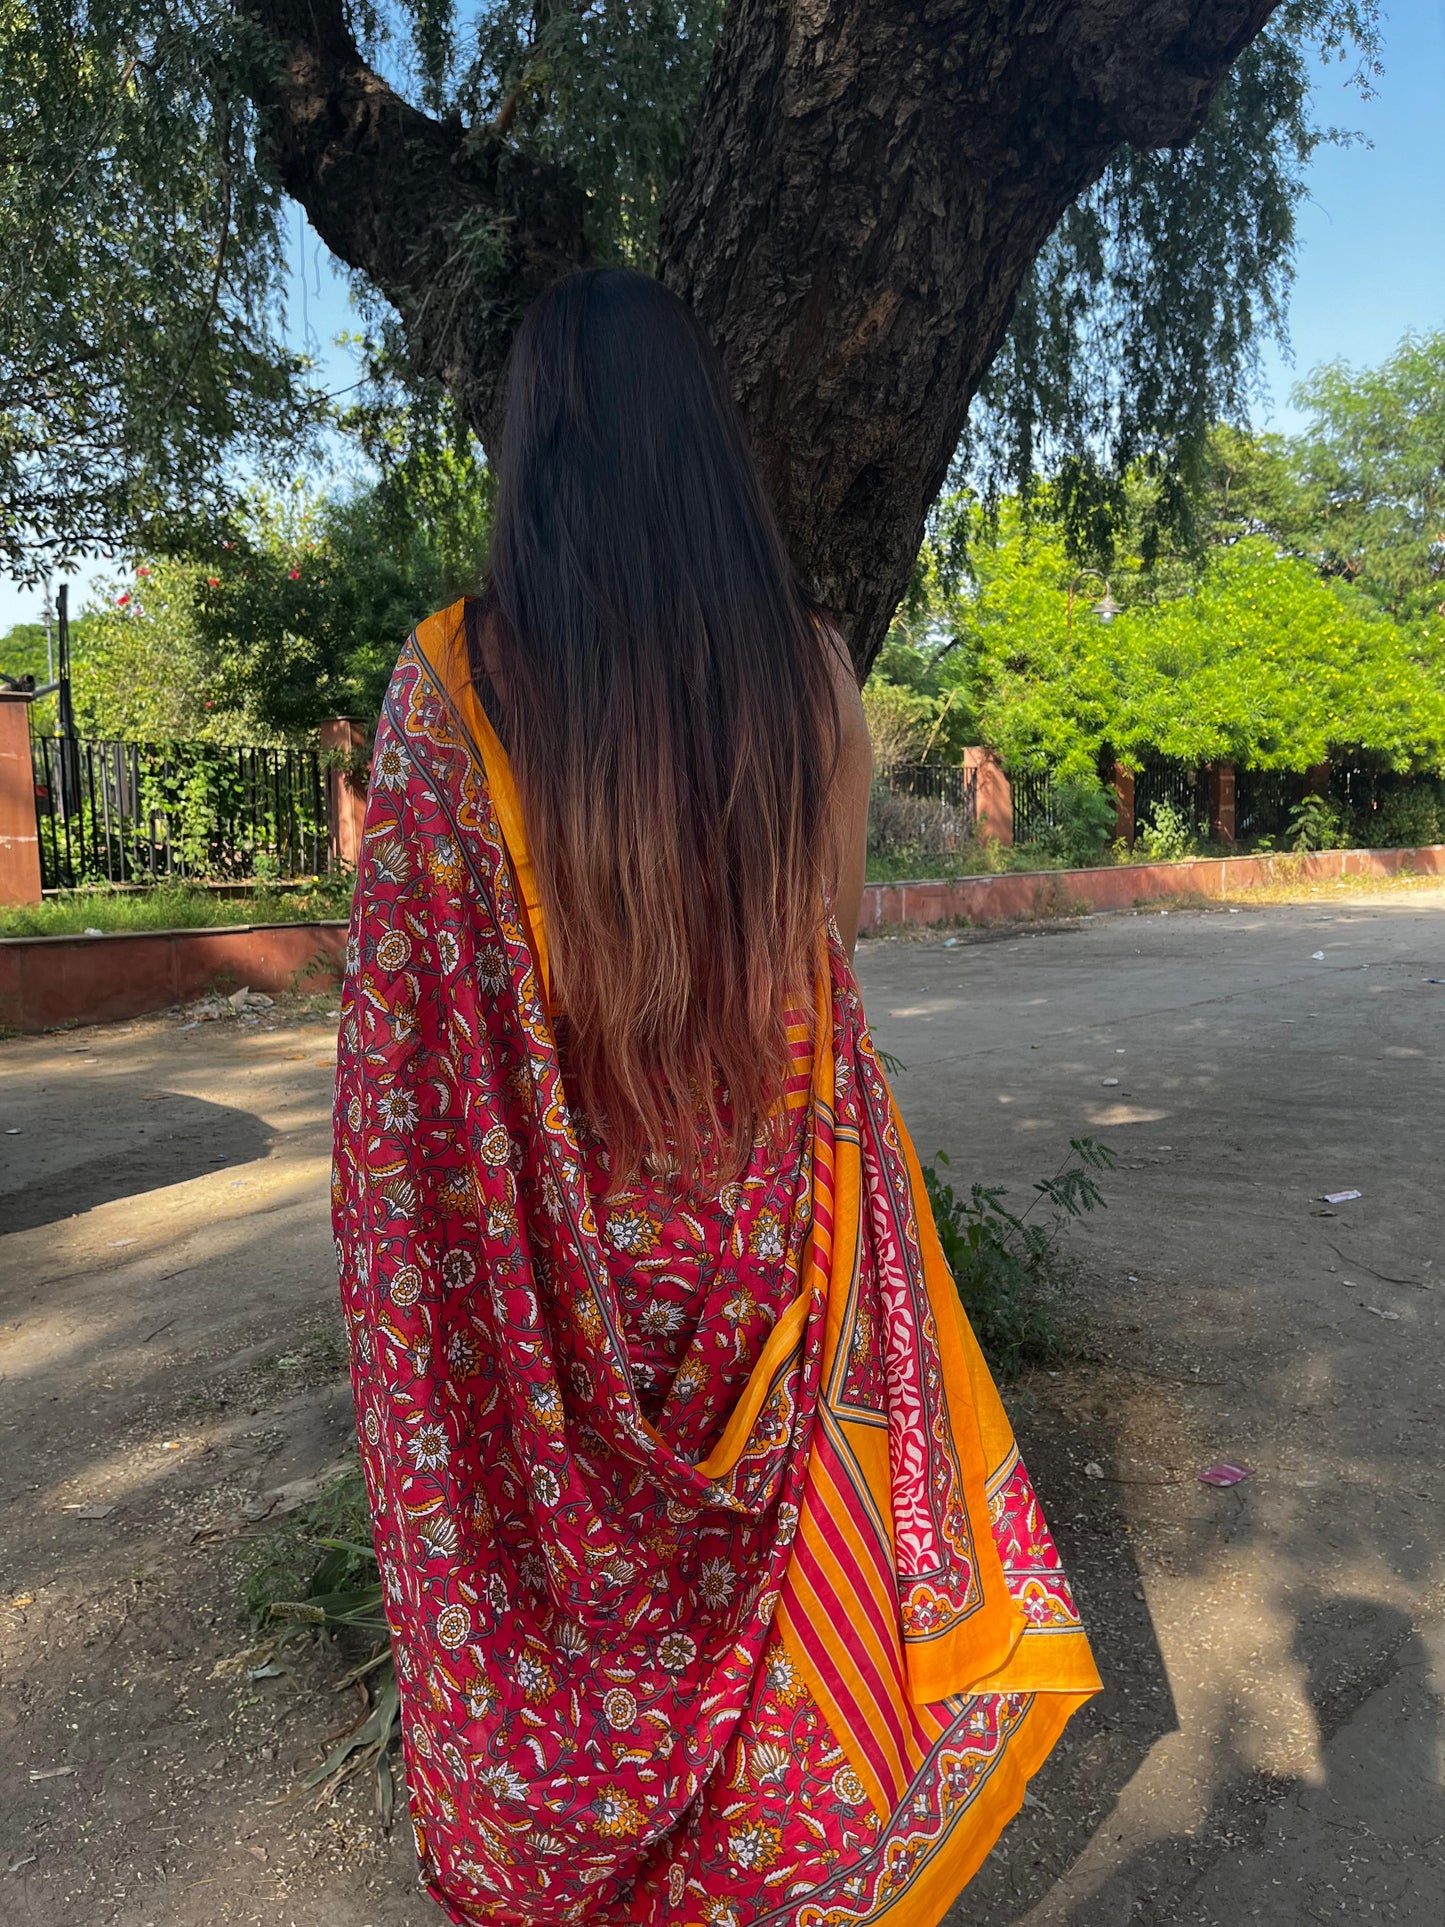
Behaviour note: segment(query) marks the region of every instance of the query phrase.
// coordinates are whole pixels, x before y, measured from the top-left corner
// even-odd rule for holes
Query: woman
[[[939,1250],[916,1163],[868,1037],[853,973],[869,770],[860,703],[841,642],[793,576],[716,359],[683,305],[643,276],[599,270],[562,281],[528,315],[514,350],[486,593],[423,623],[401,655],[377,735],[344,992],[334,1217],[361,1439],[402,1695],[408,1779],[424,1880],[455,1922],[930,1927],[979,1864],[1095,1674],[1059,1563]]]

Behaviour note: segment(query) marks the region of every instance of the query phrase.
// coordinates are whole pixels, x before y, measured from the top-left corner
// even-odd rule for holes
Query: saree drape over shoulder
[[[515,787],[502,749],[470,685],[460,605],[423,624],[400,657],[376,740],[343,997],[333,1212],[364,1465],[402,1695],[406,1765],[423,1877],[453,1921],[689,1927],[933,1927],[1021,1803],[1025,1784],[1098,1680],[1056,1551],[938,1246],[916,1159],[869,1038],[852,969],[821,909],[814,1010],[794,1014],[785,1153],[764,1132],[746,1169],[702,1206],[646,1176],[608,1202],[605,1147],[569,1106],[552,1018],[547,948]]]

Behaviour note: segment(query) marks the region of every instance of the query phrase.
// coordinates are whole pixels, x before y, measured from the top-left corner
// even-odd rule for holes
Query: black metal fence
[[[1162,827],[1155,813],[1162,807],[1178,818],[1189,834],[1206,838],[1209,832],[1210,820],[1207,770],[1162,757],[1147,758],[1134,776],[1134,834],[1146,827]]]
[[[1237,768],[1235,774],[1235,839],[1240,844],[1255,844],[1265,839],[1278,844],[1288,835],[1295,812],[1308,790],[1308,778],[1301,772]]]
[[[977,834],[977,771],[942,764],[894,765],[876,770],[870,802],[868,842],[871,853],[881,856],[941,857],[952,854]]]
[[[1059,823],[1059,792],[1053,773],[1046,770],[1029,770],[1011,774],[1013,842],[1017,845],[1042,841]]]
[[[234,747],[204,743],[148,745],[33,736],[32,756],[43,887],[72,888],[97,884],[142,884],[174,879],[217,881],[291,877],[321,873],[328,861],[327,802],[320,756],[312,749]]]

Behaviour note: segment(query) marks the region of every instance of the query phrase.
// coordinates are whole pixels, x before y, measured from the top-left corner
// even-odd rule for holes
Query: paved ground
[[[1085,1130],[1119,1149],[1108,1211],[1073,1240],[1092,1358],[1018,1386],[1010,1404],[1093,1625],[1109,1692],[1077,1721],[1003,1846],[950,1917],[956,1927],[1225,1927],[1365,1919],[1436,1924],[1445,1912],[1440,1699],[1445,1673],[1439,1174],[1445,979],[1445,891],[1415,891],[1246,911],[1112,917],[985,941],[866,942],[858,965],[876,1037],[909,1066],[896,1085],[922,1155],[947,1148],[956,1175],[1029,1186]],[[318,1814],[284,1796],[351,1710],[330,1655],[264,1681],[214,1673],[248,1638],[236,1604],[237,1548],[265,1513],[345,1451],[350,1418],[334,1317],[324,1201],[331,1032],[324,1005],[183,1029],[177,1017],[0,1045],[0,1286],[0,1918],[30,1927],[426,1927],[438,1917],[416,1894],[403,1829],[384,1841],[360,1789]],[[1199,1486],[1199,1467],[1240,1454],[1256,1474],[1233,1492]],[[1349,1186],[1364,1196],[1326,1216],[1317,1194]]]

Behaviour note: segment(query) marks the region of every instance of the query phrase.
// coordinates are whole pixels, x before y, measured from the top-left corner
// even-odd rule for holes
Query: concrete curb
[[[347,926],[341,919],[310,923],[224,926],[187,930],[0,939],[0,1027],[31,1033],[70,1023],[115,1021],[165,1008],[212,989],[248,986],[271,993],[332,987],[340,980]],[[1416,849],[1351,851],[1214,859],[865,885],[860,928],[903,925],[925,926],[958,920],[981,923],[1111,909],[1193,894],[1222,898],[1279,880],[1323,881],[1408,874],[1445,876],[1445,844]]]

